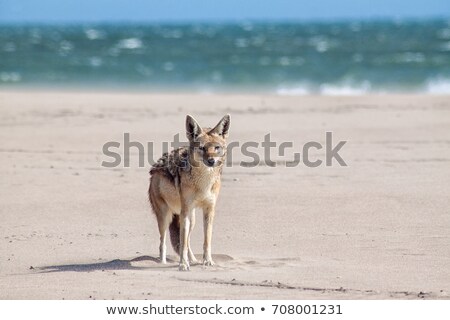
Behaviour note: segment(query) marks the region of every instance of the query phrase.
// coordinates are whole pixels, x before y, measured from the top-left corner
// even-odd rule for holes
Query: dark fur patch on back
[[[189,170],[189,153],[187,147],[182,147],[172,151],[169,153],[164,153],[162,157],[151,167],[150,171],[150,175],[157,173],[161,173],[167,177],[170,181],[174,182],[179,176],[180,171],[185,171]]]

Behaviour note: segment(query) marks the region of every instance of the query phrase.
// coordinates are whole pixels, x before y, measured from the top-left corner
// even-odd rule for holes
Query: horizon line
[[[262,23],[338,23],[353,22],[379,22],[383,21],[400,22],[413,22],[437,20],[450,20],[450,15],[409,16],[400,17],[400,16],[375,15],[370,17],[342,17],[330,18],[326,17],[304,18],[271,18],[229,19],[156,19],[143,20],[123,19],[107,19],[93,20],[73,19],[69,20],[41,19],[20,20],[16,19],[6,20],[0,20],[0,25],[29,25],[33,24],[48,25],[63,25],[86,24],[145,24],[149,25],[154,24],[179,25],[192,24],[228,24],[251,23],[259,24]]]

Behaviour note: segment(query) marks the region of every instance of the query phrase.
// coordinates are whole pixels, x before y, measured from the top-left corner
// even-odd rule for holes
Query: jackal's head
[[[202,128],[192,116],[187,115],[186,120],[186,131],[190,146],[190,157],[191,165],[195,166],[204,165],[208,167],[217,167],[224,164],[226,155],[226,141],[228,134],[230,123],[230,115],[226,114],[214,128]]]

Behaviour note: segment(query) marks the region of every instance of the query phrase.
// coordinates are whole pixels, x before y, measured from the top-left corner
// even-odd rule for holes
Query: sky
[[[17,22],[120,22],[175,22],[200,21],[266,20],[329,20],[383,18],[411,18],[450,17],[450,0],[444,0],[155,0],[0,0],[0,23]]]

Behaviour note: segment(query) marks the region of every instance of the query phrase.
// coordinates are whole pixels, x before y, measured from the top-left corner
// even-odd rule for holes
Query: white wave
[[[337,85],[333,84],[327,84],[327,83],[320,85],[320,92],[322,95],[343,96],[352,96],[363,95],[369,93],[371,89],[371,84],[367,81],[363,81],[361,84],[357,86],[349,84],[341,84]]]
[[[91,40],[101,39],[105,38],[105,36],[104,32],[94,29],[87,29],[86,31],[85,29],[85,34],[88,39]]]
[[[441,51],[450,51],[450,41],[448,41],[444,43],[439,47],[441,47]]]
[[[173,39],[179,39],[183,37],[183,32],[180,30],[177,29],[173,30],[164,30],[162,31],[162,35],[164,38]]]
[[[311,93],[306,87],[300,86],[296,86],[298,87],[281,87],[276,90],[276,92],[278,95],[287,96],[292,96],[307,95]]]
[[[396,57],[396,61],[400,63],[421,63],[425,61],[425,56],[423,53],[417,52],[405,52],[407,53],[402,53],[397,55]]]
[[[316,51],[320,53],[326,52],[331,46],[331,45],[330,41],[326,38],[322,36],[314,36],[308,41],[311,46],[315,47]]]
[[[439,79],[429,80],[426,85],[426,93],[431,94],[450,94],[450,79],[441,79],[443,78]]]
[[[126,38],[128,39],[123,39],[118,42],[117,47],[123,49],[138,49],[142,47],[143,45],[142,40],[141,40],[138,38]]]
[[[15,52],[16,50],[16,45],[12,42],[7,42],[3,47],[3,51],[8,52]]]
[[[74,47],[73,43],[69,41],[65,40],[64,40],[60,42],[60,45],[59,50],[63,52],[67,52],[72,50]]]
[[[441,39],[450,39],[450,28],[444,28],[446,29],[442,29],[438,31],[437,36]]]
[[[98,57],[92,57],[90,58],[89,59],[89,64],[93,67],[100,67],[103,63],[103,62],[102,58]]]
[[[249,41],[247,39],[243,38],[239,38],[237,39],[236,39],[234,43],[236,47],[240,48],[244,48],[248,47],[249,43]]]
[[[22,77],[21,77],[20,73],[16,72],[0,72],[0,82],[20,82]]]
[[[175,66],[173,62],[169,61],[163,64],[163,70],[168,71],[166,72],[170,72],[174,70]]]
[[[322,84],[318,87],[311,85],[304,84],[304,85],[293,86],[288,86],[280,87],[275,90],[278,95],[295,96],[313,94],[327,95],[332,96],[352,96],[363,95],[371,92],[371,84],[367,81],[363,81],[360,85],[346,84],[334,84],[326,83]]]

